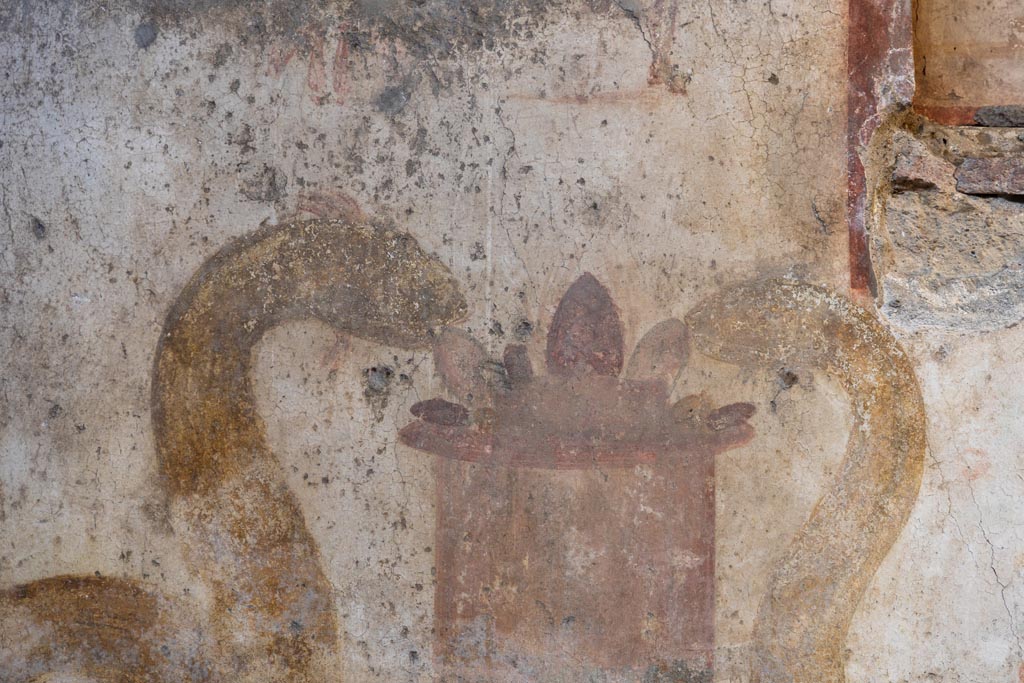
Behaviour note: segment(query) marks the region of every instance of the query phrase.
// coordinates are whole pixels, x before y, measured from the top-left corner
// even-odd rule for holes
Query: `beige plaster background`
[[[765,275],[789,275],[843,290],[847,281],[845,225],[845,6],[837,0],[722,2],[678,2],[670,57],[685,91],[647,83],[660,3],[510,5],[492,36],[433,41],[430,27],[381,23],[379,15],[406,16],[391,6],[257,7],[242,3],[7,3],[0,11],[0,245],[0,583],[4,587],[54,574],[101,572],[205,599],[161,510],[149,407],[150,371],[160,326],[173,298],[200,264],[231,238],[324,204],[355,202],[366,214],[392,221],[443,260],[462,283],[471,309],[464,327],[499,350],[526,320],[537,331],[525,340],[536,361],[555,305],[576,276],[589,270],[607,285],[622,313],[629,348],[654,323],[685,311],[722,285]],[[427,456],[395,443],[412,402],[439,392],[430,356],[344,339],[315,323],[275,330],[257,349],[256,389],[271,441],[323,554],[342,626],[345,669],[352,681],[432,681],[433,467]],[[930,454],[923,488],[911,520],[870,587],[851,628],[847,673],[851,681],[1017,681],[1022,623],[1018,440],[1020,330],[946,332],[896,327],[917,365],[928,409]],[[778,376],[694,358],[676,393],[707,390],[717,402],[752,401],[756,439],[718,460],[717,681],[745,681],[751,622],[770,570],[834,473],[851,423],[846,400],[828,379],[795,367],[800,382],[786,390]],[[383,397],[366,398],[364,369],[385,363],[396,373]],[[156,30],[151,44],[137,38],[141,23]]]

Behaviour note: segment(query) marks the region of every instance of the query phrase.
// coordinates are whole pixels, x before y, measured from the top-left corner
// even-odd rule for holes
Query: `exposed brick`
[[[921,142],[905,134],[897,134],[894,140],[895,154],[895,161],[892,174],[892,188],[896,192],[931,189],[952,190],[955,168],[953,164],[929,151]]]
[[[991,106],[979,108],[975,113],[975,122],[979,125],[997,127],[1015,127],[1024,126],[1024,106],[1018,105],[1004,105],[1002,106]]]
[[[956,171],[957,188],[960,192],[977,195],[1024,195],[1024,157],[999,157],[995,158],[966,158]]]

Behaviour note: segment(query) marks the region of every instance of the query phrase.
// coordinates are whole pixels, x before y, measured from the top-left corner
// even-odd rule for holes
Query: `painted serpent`
[[[312,682],[336,679],[338,632],[331,587],[322,569],[318,548],[267,444],[264,425],[256,410],[251,371],[253,348],[270,328],[290,320],[316,318],[344,333],[402,348],[429,346],[432,330],[464,316],[465,302],[447,268],[420,249],[412,237],[391,230],[345,221],[314,220],[264,228],[223,248],[204,265],[183,290],[167,315],[155,357],[152,381],[152,418],[161,472],[176,535],[183,541],[186,562],[207,586],[210,604],[196,608],[129,580],[91,576],[52,577],[0,593],[0,681],[22,683],[56,673],[116,682],[249,681]]]
[[[292,319],[315,318],[349,334],[399,347],[427,347],[433,330],[463,317],[466,308],[454,278],[437,260],[423,253],[410,236],[363,224],[321,220],[265,228],[227,246],[205,264],[181,293],[166,319],[154,362],[152,393],[153,422],[163,485],[187,562],[209,589],[209,601],[196,607],[126,579],[62,575],[0,592],[0,680],[21,683],[65,673],[116,682],[337,680],[338,630],[330,585],[322,569],[318,549],[266,443],[264,424],[257,413],[250,374],[253,348],[268,329]],[[836,378],[849,393],[855,422],[840,473],[794,541],[790,555],[777,569],[759,610],[755,633],[754,679],[765,682],[843,681],[844,634],[867,584],[906,521],[920,485],[924,448],[924,411],[911,364],[889,332],[871,314],[818,287],[782,281],[761,281],[725,290],[686,316],[697,349],[730,363],[814,366]]]
[[[698,306],[687,317],[698,349],[715,358],[738,365],[799,366],[816,368],[838,381],[851,401],[853,424],[839,472],[792,543],[786,558],[775,570],[759,608],[754,628],[751,679],[760,683],[840,683],[845,680],[845,643],[851,620],[869,582],[908,519],[920,487],[926,445],[924,405],[912,364],[894,337],[873,314],[822,288],[781,279],[751,282],[725,290]]]

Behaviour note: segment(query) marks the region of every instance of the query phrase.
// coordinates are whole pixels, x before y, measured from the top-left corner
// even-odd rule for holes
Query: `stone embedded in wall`
[[[893,146],[896,150],[894,166],[891,175],[891,186],[894,192],[937,189],[948,191],[953,189],[953,181],[956,168],[953,164],[933,153],[920,141],[903,131],[898,131],[894,136]]]
[[[1004,157],[1002,158],[969,158],[964,160],[956,170],[956,189],[962,193],[977,195],[1024,195],[1024,157]]]
[[[979,108],[974,115],[975,123],[981,126],[1004,127],[1017,127],[1024,126],[1024,105],[999,105],[995,106],[988,106]]]
[[[883,310],[892,321],[907,328],[932,327],[970,330],[1002,328],[1024,318],[1024,205],[1001,196],[977,197],[966,194],[1011,195],[1019,192],[1019,158],[1002,154],[1018,143],[1010,130],[997,138],[984,131],[966,131],[962,129],[926,128],[916,137],[900,130],[893,135],[893,168],[890,188],[882,201],[884,222],[876,228],[873,244]],[[980,158],[968,154],[999,155]]]
[[[1001,198],[985,199],[951,195],[926,195],[922,193],[903,193],[889,198],[886,209],[887,254],[882,281],[883,309],[896,324],[912,327],[946,327],[956,329],[992,329],[1013,324],[1024,318],[1024,211],[1020,205]]]
[[[928,150],[932,156],[957,166],[968,158],[989,158],[1018,157],[1024,154],[1024,128],[1011,126],[991,127],[968,125],[942,125],[917,114],[907,114],[902,120],[901,126],[892,132],[892,140],[886,144],[891,153],[887,163],[898,163],[900,158],[910,153],[913,148]]]

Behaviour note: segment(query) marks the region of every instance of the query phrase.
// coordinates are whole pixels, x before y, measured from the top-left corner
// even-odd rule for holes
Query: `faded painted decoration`
[[[447,269],[421,252],[410,237],[365,226],[352,227],[336,221],[299,224],[261,231],[218,252],[183,291],[169,313],[159,343],[152,375],[153,424],[167,505],[186,544],[185,557],[212,590],[212,613],[182,605],[124,580],[90,576],[53,578],[12,589],[3,595],[5,636],[2,666],[5,681],[30,681],[49,673],[79,673],[113,680],[198,681],[261,677],[267,680],[323,680],[330,675],[337,638],[337,623],[316,543],[310,536],[294,498],[280,481],[280,467],[266,446],[263,424],[253,404],[250,371],[253,346],[269,327],[294,317],[313,316],[350,333],[405,346],[422,343],[431,327],[455,320],[466,306]]]
[[[234,682],[743,683],[1018,680],[1024,670],[1024,572],[1018,536],[1024,481],[1018,475],[1021,209],[1024,145],[1014,85],[1014,7],[952,8],[941,2],[798,0],[735,3],[650,0],[333,1],[62,0],[0,5],[0,530],[0,681]],[[988,43],[979,38],[983,10],[1009,17]],[[946,88],[973,73],[970,89]]]
[[[710,678],[714,643],[714,455],[752,438],[746,421],[755,408],[747,402],[712,408],[697,395],[669,402],[669,390],[686,361],[690,346],[686,325],[672,318],[657,324],[641,339],[626,365],[621,322],[608,291],[590,274],[584,274],[570,286],[552,318],[545,355],[546,373],[534,373],[525,346],[508,344],[500,361],[491,360],[480,343],[453,330],[436,342],[436,363],[447,391],[470,404],[473,411],[437,398],[412,406],[421,419],[402,429],[401,437],[409,446],[450,460],[438,463],[438,517],[435,533],[439,573],[434,613],[440,649],[455,677],[465,670],[495,678],[510,677],[523,664],[557,673],[581,659],[594,668],[653,670],[666,666],[696,678]],[[457,406],[461,420],[449,419]]]
[[[547,339],[547,375],[534,375],[525,346],[508,345],[502,361],[490,360],[480,343],[455,331],[434,331],[463,317],[467,306],[450,271],[419,249],[412,237],[372,226],[320,220],[263,229],[218,251],[193,278],[167,314],[152,373],[152,413],[163,491],[187,560],[213,596],[208,609],[185,605],[131,580],[85,575],[48,578],[9,589],[2,595],[4,680],[31,681],[52,673],[77,673],[113,680],[319,680],[337,676],[338,627],[317,546],[269,448],[251,390],[252,348],[271,327],[299,317],[315,317],[345,333],[404,347],[423,346],[434,336],[435,360],[449,394],[470,405],[435,398],[412,405],[417,420],[401,430],[402,442],[450,461],[438,467],[437,586],[434,609],[439,654],[452,677],[513,678],[520,666],[565,672],[582,663],[590,670],[711,680],[714,660],[714,456],[753,437],[748,402],[712,408],[699,395],[669,402],[669,386],[687,361],[690,326],[669,318],[642,337],[625,369],[620,317],[607,289],[588,272],[570,286],[554,314]],[[809,363],[837,375],[858,405],[843,478],[818,504],[761,605],[754,675],[758,680],[843,680],[840,650],[848,622],[867,581],[906,518],[920,481],[923,421],[915,379],[896,343],[872,317],[822,290],[794,283],[761,281],[711,300],[692,313],[698,348],[732,362]],[[640,522],[632,498],[657,507],[653,520]],[[809,621],[815,624],[813,638],[798,635]]]

